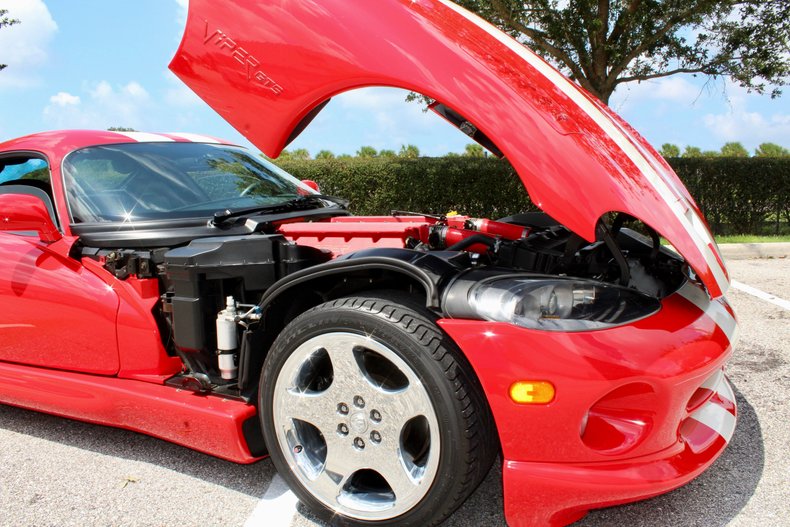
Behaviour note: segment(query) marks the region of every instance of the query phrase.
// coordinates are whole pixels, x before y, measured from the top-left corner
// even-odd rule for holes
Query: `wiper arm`
[[[266,212],[284,212],[302,208],[308,205],[316,204],[323,200],[332,202],[337,205],[342,209],[347,209],[348,201],[340,198],[319,194],[310,194],[298,197],[282,203],[277,204],[239,209],[234,210],[230,209],[226,209],[215,212],[210,223],[215,226],[220,226],[224,224],[229,220],[251,214]]]

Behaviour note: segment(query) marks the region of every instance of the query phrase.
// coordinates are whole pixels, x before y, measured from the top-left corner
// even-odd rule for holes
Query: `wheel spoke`
[[[336,500],[348,480],[359,467],[355,463],[355,459],[353,455],[349,455],[347,447],[339,441],[335,439],[331,439],[327,437],[327,454],[323,469],[313,483],[315,489],[323,496],[332,497]]]
[[[399,434],[408,421],[415,417],[431,415],[432,408],[424,389],[419,384],[411,383],[404,389],[394,392],[386,392],[382,399],[386,419],[383,420],[384,425],[389,431]]]
[[[319,429],[325,436],[331,430],[327,430],[329,420],[329,416],[333,415],[335,407],[327,392],[301,392],[294,388],[290,388],[281,393],[282,401],[281,405],[283,416],[288,419],[297,419],[311,424]]]
[[[332,365],[334,381],[343,385],[357,387],[364,384],[367,385],[364,374],[361,369],[358,363],[354,351],[357,341],[339,336],[328,340],[323,344],[328,354]]]
[[[405,501],[416,492],[420,489],[421,479],[413,479],[401,460],[401,453],[398,447],[388,448],[375,458],[375,466],[370,468],[376,471],[385,479],[395,495],[396,503]]]

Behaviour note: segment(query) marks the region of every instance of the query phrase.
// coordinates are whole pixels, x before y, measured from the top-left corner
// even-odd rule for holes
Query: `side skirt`
[[[243,430],[257,430],[257,411],[254,406],[241,402],[139,381],[52,370],[0,362],[0,403],[52,414],[92,423],[106,425],[143,433],[230,461],[245,464],[252,463],[262,458],[251,453]]]

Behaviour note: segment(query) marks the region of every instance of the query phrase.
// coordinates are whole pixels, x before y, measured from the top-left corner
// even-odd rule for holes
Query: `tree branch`
[[[514,19],[508,11],[502,0],[491,0],[491,4],[494,8],[497,14],[506,24],[515,29],[527,37],[534,43],[535,47],[545,52],[569,68],[573,75],[582,86],[594,93],[598,91],[591,85],[582,69],[571,58],[565,51],[549,43],[547,39],[548,35],[538,30],[528,27],[521,22]]]
[[[696,9],[690,8],[674,17],[670,17],[660,29],[645,39],[620,61],[620,63],[612,68],[607,76],[607,82],[615,85],[618,77],[628,66],[631,62],[642,54],[652,45],[659,41],[678,25],[685,21],[686,19],[699,14]]]
[[[717,75],[719,72],[709,70],[705,65],[697,68],[679,68],[650,74],[640,75],[636,75],[628,77],[621,77],[614,82],[615,86],[623,83],[647,80],[669,76],[679,73],[704,73],[710,75]]]
[[[622,35],[626,27],[626,20],[635,13],[641,4],[641,0],[632,0],[629,4],[627,8],[620,13],[611,33],[607,40],[608,45],[613,45]]]

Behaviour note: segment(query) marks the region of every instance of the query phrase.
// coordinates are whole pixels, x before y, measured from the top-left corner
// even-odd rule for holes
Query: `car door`
[[[0,231],[0,360],[28,365],[106,375],[116,374],[119,368],[116,322],[119,301],[115,292],[62,249],[67,240],[50,243],[43,242],[36,233]],[[49,200],[48,207],[52,214],[51,189],[46,161],[36,156],[6,156],[0,156],[0,194],[33,194]]]

